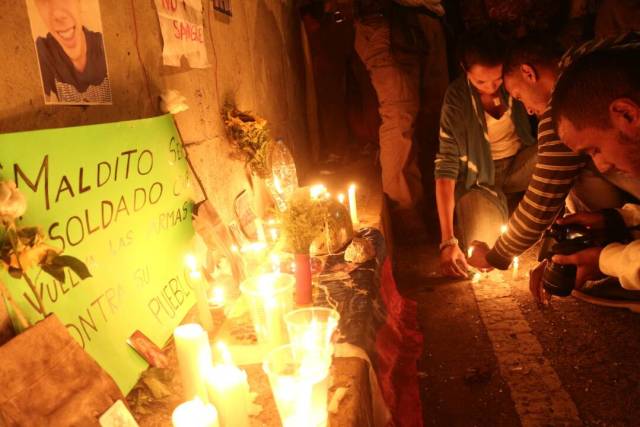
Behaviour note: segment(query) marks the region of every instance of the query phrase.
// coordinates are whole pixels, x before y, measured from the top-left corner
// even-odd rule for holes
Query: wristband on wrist
[[[441,251],[445,248],[449,246],[459,245],[458,244],[459,242],[457,238],[456,237],[452,237],[452,238],[442,241],[439,246],[439,250]]]

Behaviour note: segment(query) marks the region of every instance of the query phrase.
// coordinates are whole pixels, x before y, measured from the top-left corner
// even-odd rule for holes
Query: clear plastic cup
[[[295,284],[295,279],[292,275],[280,273],[265,273],[248,279],[241,283],[240,289],[246,300],[257,336],[259,342],[271,348],[288,343],[288,336],[284,316],[293,309],[293,295]]]
[[[317,348],[326,357],[331,357],[333,353],[332,337],[338,326],[340,318],[340,314],[335,309],[320,307],[309,307],[295,310],[288,313],[285,317],[290,343],[295,347],[297,352],[309,348]]]
[[[319,348],[315,350],[315,357],[310,353],[305,354],[301,359],[292,345],[284,345],[273,350],[268,354],[263,364],[263,368],[268,377],[283,427],[297,427],[301,426],[318,427],[325,427],[327,423],[327,401],[330,363],[323,357],[318,357]]]

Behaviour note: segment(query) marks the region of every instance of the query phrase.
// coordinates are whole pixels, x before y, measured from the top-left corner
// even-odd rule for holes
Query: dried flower
[[[15,182],[11,181],[2,181],[0,184],[0,220],[4,222],[7,221],[13,221],[24,214],[26,210],[26,200],[24,196],[17,188]]]

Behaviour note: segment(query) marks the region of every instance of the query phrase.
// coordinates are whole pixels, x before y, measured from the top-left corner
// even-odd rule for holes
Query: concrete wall
[[[308,156],[305,108],[305,83],[299,19],[292,0],[232,0],[233,16],[229,18],[212,10],[212,0],[203,0],[206,45],[211,68],[199,70],[187,68],[166,67],[162,65],[162,38],[153,0],[100,0],[104,38],[114,101],[112,106],[44,106],[37,60],[31,34],[25,0],[3,0],[4,12],[0,14],[0,133],[111,122],[159,116],[159,94],[166,89],[177,89],[186,97],[190,109],[175,117],[193,164],[211,200],[225,221],[231,219],[233,198],[247,185],[242,162],[229,159],[230,150],[220,115],[220,108],[226,100],[234,101],[240,109],[253,111],[269,120],[273,136],[282,137],[292,150],[300,169],[304,169]],[[3,316],[0,307],[0,331]]]
[[[159,115],[159,94],[166,89],[177,89],[186,97],[190,109],[175,116],[196,171],[205,185],[206,191],[224,219],[230,218],[233,199],[245,183],[242,163],[229,159],[229,149],[219,111],[225,100],[232,100],[242,109],[251,110],[270,121],[273,136],[283,137],[290,146],[298,162],[303,168],[307,157],[304,87],[304,70],[299,19],[291,0],[232,0],[233,14],[231,18],[213,11],[211,0],[203,0],[205,33],[208,57],[212,67],[198,70],[186,67],[166,67],[162,65],[162,38],[153,0],[100,0],[104,38],[114,99],[113,106],[44,106],[36,55],[31,36],[27,11],[24,0],[3,0],[11,3],[11,13],[0,13],[0,133],[62,127],[137,119]]]

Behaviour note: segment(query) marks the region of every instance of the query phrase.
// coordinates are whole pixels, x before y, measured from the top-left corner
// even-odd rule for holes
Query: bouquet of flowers
[[[29,269],[37,266],[60,282],[65,283],[65,276],[64,267],[71,268],[82,280],[91,276],[85,264],[77,258],[67,255],[62,255],[60,250],[48,244],[42,230],[38,227],[30,227],[18,225],[18,219],[25,213],[27,206],[25,197],[17,188],[13,181],[0,181],[0,267],[13,277],[19,279],[24,279],[37,303],[38,311],[43,317],[48,314],[42,299],[42,295],[38,290],[28,274]],[[0,280],[0,291],[9,302],[22,328],[26,329],[29,324],[3,283]]]
[[[266,120],[255,116],[251,113],[241,111],[230,105],[224,107],[223,116],[223,120],[228,133],[236,149],[237,156],[243,159],[248,166],[252,173],[261,178],[267,178],[271,173],[267,164],[267,159],[268,147],[271,140],[268,129]]]

